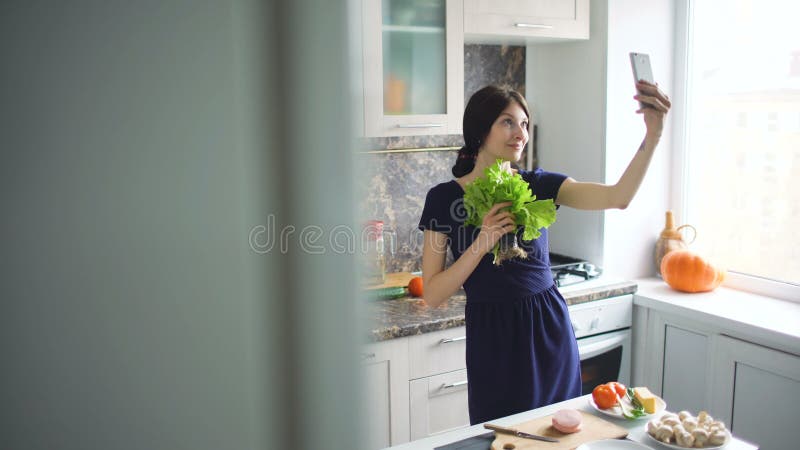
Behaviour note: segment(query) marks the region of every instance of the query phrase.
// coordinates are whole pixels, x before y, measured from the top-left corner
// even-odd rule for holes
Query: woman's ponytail
[[[459,150],[456,162],[452,169],[453,177],[459,178],[471,172],[474,168],[477,155],[477,148],[471,149],[465,145]]]

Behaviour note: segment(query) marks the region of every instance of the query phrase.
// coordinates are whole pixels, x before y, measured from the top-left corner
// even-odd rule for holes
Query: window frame
[[[675,15],[674,94],[671,114],[674,122],[673,131],[674,148],[672,154],[670,195],[674,206],[679,215],[689,221],[689,195],[686,186],[689,179],[688,149],[690,145],[691,115],[688,100],[692,95],[692,87],[689,81],[689,69],[693,62],[691,42],[692,36],[693,4],[697,0],[675,0]],[[729,270],[723,286],[734,289],[800,303],[800,284],[772,279],[756,275]]]

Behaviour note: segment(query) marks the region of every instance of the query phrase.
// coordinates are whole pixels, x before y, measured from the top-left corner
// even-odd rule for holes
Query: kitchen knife
[[[515,435],[519,437],[550,442],[560,442],[556,439],[552,438],[528,433],[520,431],[515,429],[502,427],[492,424],[484,424],[484,428],[492,430],[496,432]]]

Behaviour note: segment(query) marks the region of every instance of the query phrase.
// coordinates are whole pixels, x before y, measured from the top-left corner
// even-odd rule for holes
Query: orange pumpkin
[[[710,291],[718,287],[725,280],[726,271],[719,268],[703,257],[689,250],[673,250],[665,255],[661,263],[661,273],[664,280],[669,286],[676,290],[693,293]]]

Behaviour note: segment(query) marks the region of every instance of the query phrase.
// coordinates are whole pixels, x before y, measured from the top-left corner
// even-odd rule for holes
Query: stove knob
[[[571,323],[573,331],[574,332],[576,333],[581,330],[581,327],[573,321],[571,321]]]
[[[600,321],[600,317],[598,316],[593,319],[589,328],[593,330],[598,328]]]
[[[587,273],[590,277],[595,277],[599,276],[601,272],[597,268],[594,264],[589,263],[585,263],[584,267]]]

